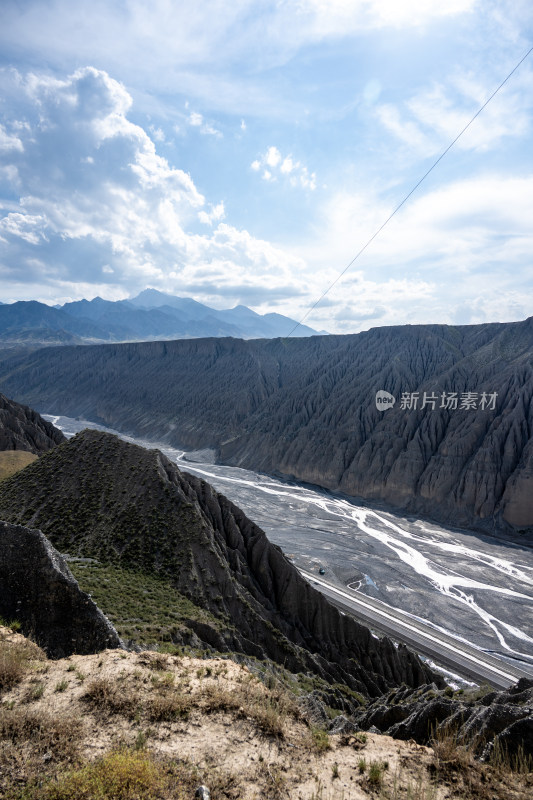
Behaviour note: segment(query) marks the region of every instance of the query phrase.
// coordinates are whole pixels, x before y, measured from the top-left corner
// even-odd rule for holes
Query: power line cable
[[[364,252],[424,181],[462,136],[522,64],[533,51],[533,45],[511,71],[454,139],[419,180],[416,184],[402,200],[399,204],[346,266],[312,306],[308,310],[304,316],[298,321],[285,338],[289,338],[294,332],[305,320]]]

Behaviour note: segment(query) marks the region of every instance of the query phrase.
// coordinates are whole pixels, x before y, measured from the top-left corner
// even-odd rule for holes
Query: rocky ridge
[[[0,522],[0,614],[4,619],[17,621],[25,632],[32,635],[40,647],[52,658],[61,658],[74,653],[87,654],[121,646],[117,632],[88,595],[81,591],[62,556],[51,545],[41,531]]]
[[[387,639],[375,640],[363,626],[341,615],[302,579],[283,555],[243,513],[203,481],[180,471],[158,451],[148,451],[97,431],[85,431],[0,485],[0,515],[37,524],[66,552],[90,561],[95,557],[170,576],[177,587],[213,617],[191,618],[175,635],[174,642],[208,651],[227,652],[256,671],[258,663],[271,664],[267,674],[279,675],[305,671],[327,681],[299,699],[298,705],[309,721],[345,738],[359,731],[378,732],[424,745],[451,737],[485,760],[499,753],[518,762],[533,749],[533,681],[522,680],[504,692],[487,692],[478,697],[442,688],[441,681],[425,682],[435,677],[402,645],[396,650]],[[122,645],[117,632],[86,593],[81,592],[61,555],[39,530],[2,522],[0,526],[0,615],[19,620],[53,659],[72,653],[90,653]],[[343,710],[343,715],[330,720],[331,707]]]
[[[377,730],[398,739],[407,740],[413,739],[420,744],[427,744],[440,735],[451,734],[460,742],[467,743],[476,754],[487,759],[496,747],[513,757],[533,754],[533,681],[523,678],[504,692],[488,691],[480,697],[470,698],[463,693],[440,692],[434,684],[412,690],[407,687],[396,689],[370,704],[364,711],[354,716],[362,730]]]
[[[48,348],[28,355],[4,356],[0,363],[0,385],[8,392],[44,411],[91,419],[130,434],[187,448],[213,447],[222,462],[290,477],[454,525],[479,528],[493,534],[522,537],[523,542],[533,541],[533,320],[520,322],[461,326],[427,325],[378,328],[358,335],[246,341],[231,338],[82,347]],[[395,405],[384,412],[377,409],[374,396],[382,389],[396,397]],[[476,408],[460,406],[462,396],[474,396]],[[417,407],[401,407],[403,397],[417,397]],[[440,407],[455,393],[458,408]]]
[[[332,683],[342,683],[366,696],[379,696],[386,689],[404,682],[415,687],[435,677],[404,645],[396,648],[388,638],[376,639],[366,627],[341,614],[301,577],[279,548],[269,543],[264,533],[235,506],[206,483],[181,471],[157,450],[149,451],[98,431],[86,430],[0,484],[0,518],[40,529],[61,552],[73,556],[93,558],[169,578],[177,590],[224,623],[217,627],[192,619],[188,626],[205,646],[277,662],[293,672],[310,672]]]
[[[30,408],[17,403],[0,394],[0,451],[19,450],[30,452],[38,455],[49,450],[62,442],[66,441],[65,437],[61,431],[41,417],[37,412]]]

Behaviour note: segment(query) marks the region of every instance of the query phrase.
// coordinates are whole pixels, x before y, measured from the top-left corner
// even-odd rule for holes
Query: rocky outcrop
[[[451,733],[459,743],[469,744],[477,755],[487,758],[494,747],[501,744],[503,752],[515,757],[533,753],[533,680],[523,679],[503,692],[491,692],[478,699],[468,699],[456,693],[452,697],[438,691],[436,685],[428,685],[414,691],[406,687],[391,692],[373,703],[365,711],[354,714],[358,724],[364,731],[374,727],[380,731],[396,738],[407,740],[412,739],[421,744],[428,744],[441,734]]]
[[[466,326],[427,325],[380,328],[356,335],[245,341],[230,338],[83,347],[48,348],[25,356],[4,356],[0,363],[0,385],[8,392],[40,409],[99,421],[124,432],[189,448],[214,447],[223,462],[287,476],[372,501],[384,501],[392,507],[452,524],[533,540],[533,438],[533,320],[523,322]],[[386,389],[397,401],[385,411],[376,408],[377,391]]]
[[[0,394],[0,451],[11,450],[19,450],[26,451],[39,455],[66,440],[62,432],[44,419],[32,409],[17,403]]]
[[[23,634],[32,636],[51,658],[62,658],[73,653],[88,654],[108,648],[119,647],[121,643],[116,631],[88,595],[81,591],[63,558],[40,531],[0,521],[0,615],[7,620],[15,619],[21,623]]]
[[[414,687],[436,677],[404,646],[395,647],[388,638],[376,639],[367,628],[339,612],[301,577],[279,548],[271,544],[264,533],[235,506],[205,482],[182,472],[157,450],[149,451],[108,434],[86,430],[0,484],[0,515],[13,522],[39,527],[59,550],[72,556],[90,557],[169,578],[178,591],[222,621],[218,628],[197,621],[189,623],[197,638],[216,650],[233,650],[253,657],[270,659],[294,672],[311,672],[333,683],[342,683],[367,696],[378,696],[389,687],[405,682]]]

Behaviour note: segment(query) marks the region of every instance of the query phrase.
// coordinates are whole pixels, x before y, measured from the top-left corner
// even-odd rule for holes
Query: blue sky
[[[149,286],[224,308],[243,303],[262,313],[273,310],[300,319],[533,44],[533,6],[526,0],[242,0],[232,1],[111,0],[73,3],[69,0],[2,0],[0,44],[0,300],[38,299],[49,304],[98,295],[111,300],[125,298]],[[382,325],[429,322],[458,324],[522,319],[533,314],[533,53],[395,218],[306,320],[313,327],[343,334]]]

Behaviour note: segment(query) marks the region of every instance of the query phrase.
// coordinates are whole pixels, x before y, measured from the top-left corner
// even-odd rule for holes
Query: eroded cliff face
[[[17,403],[0,394],[0,451],[9,450],[18,450],[30,452],[39,455],[66,440],[63,433],[41,417],[37,412],[30,408]]]
[[[157,450],[149,451],[97,431],[84,431],[0,485],[0,518],[40,528],[59,550],[72,556],[91,557],[170,578],[176,588],[198,606],[207,609],[224,624],[217,629],[192,621],[190,626],[201,641],[215,648],[273,660],[294,672],[311,672],[331,682],[340,682],[370,697],[403,682],[413,687],[437,678],[405,646],[395,647],[387,638],[375,639],[367,628],[340,613],[302,579],[291,563],[242,512],[203,481],[182,472]]]
[[[75,653],[84,654],[95,653],[107,648],[114,648],[122,646],[117,632],[87,594],[81,591],[63,558],[40,531],[0,521],[0,615],[7,620],[16,620],[20,622],[24,633],[32,636],[51,658],[61,658]]]
[[[405,740],[413,739],[420,744],[429,744],[440,735],[453,735],[458,744],[463,742],[477,754],[487,759],[498,745],[508,756],[530,757],[533,750],[533,680],[523,678],[503,692],[490,691],[479,697],[437,691],[437,687],[432,684],[414,691],[405,687],[391,692],[355,714],[356,723],[364,730],[374,727],[392,737]]]
[[[533,536],[533,320],[523,322],[452,327],[436,325],[404,326],[376,329],[356,335],[246,342],[230,338],[42,350],[0,361],[1,387],[42,410],[92,419],[135,435],[188,448],[215,447],[222,462],[288,476],[369,500],[383,501],[394,507],[456,525],[477,527],[494,533]],[[384,389],[397,399],[393,407],[383,412],[377,409],[374,396]],[[474,394],[476,407],[461,407],[462,398]],[[404,396],[418,398],[416,408],[401,403]],[[444,407],[453,393],[458,399],[457,408]]]

